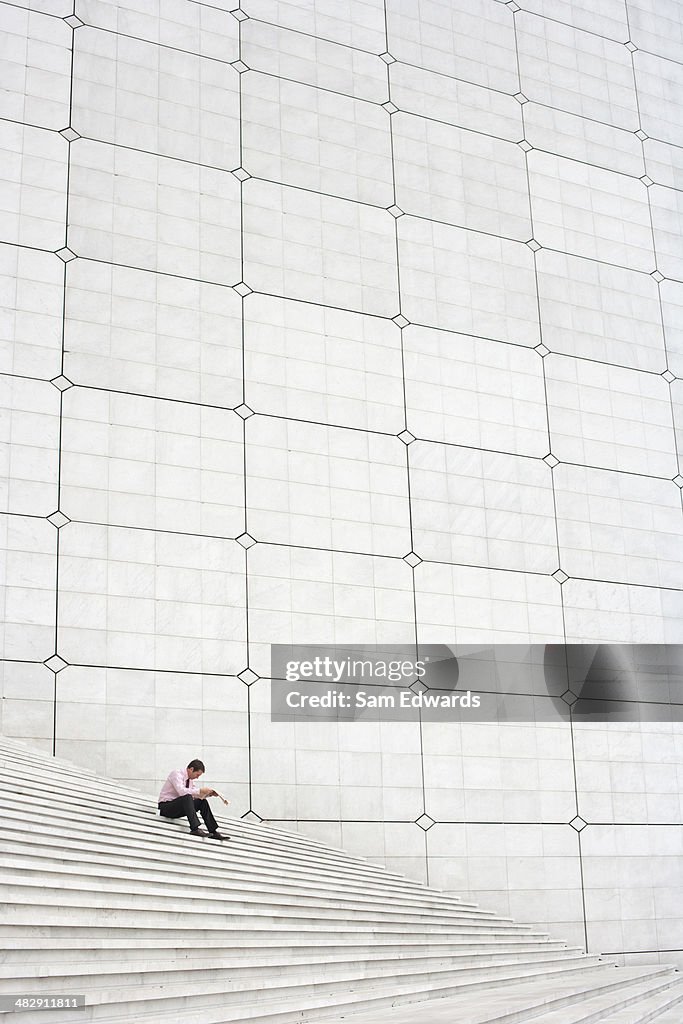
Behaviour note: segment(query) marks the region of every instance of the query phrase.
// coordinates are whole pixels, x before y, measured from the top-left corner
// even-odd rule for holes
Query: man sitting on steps
[[[194,759],[188,764],[187,768],[174,770],[168,776],[159,794],[158,803],[159,812],[163,817],[176,818],[187,816],[192,835],[210,838],[225,842],[229,837],[221,835],[207,799],[213,796],[221,796],[215,790],[208,788],[199,788],[195,781],[206,771],[202,760]],[[200,813],[208,830],[208,833],[200,828],[197,811]]]

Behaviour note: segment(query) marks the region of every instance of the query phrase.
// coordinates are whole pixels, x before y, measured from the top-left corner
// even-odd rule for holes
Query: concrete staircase
[[[0,1011],[0,1017],[19,1024],[35,1020],[215,1024],[347,1021],[351,1024],[594,1024],[679,1024],[683,1019],[683,980],[671,967],[619,968],[454,896],[436,891],[297,834],[229,818],[220,824],[233,839],[224,845],[190,836],[186,825],[158,818],[154,800],[78,767],[0,738],[0,759],[6,782],[0,796],[4,824],[0,841],[6,898],[0,914],[0,994],[85,995],[85,1009],[50,1011]]]

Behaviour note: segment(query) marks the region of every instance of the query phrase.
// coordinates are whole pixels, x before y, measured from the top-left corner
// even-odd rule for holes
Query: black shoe
[[[196,836],[202,837],[206,837],[210,834],[204,830],[200,828],[196,828],[198,829],[191,830],[191,835]]]
[[[224,836],[217,831],[213,831],[215,832],[210,833],[210,838],[221,841],[229,841],[230,837]]]

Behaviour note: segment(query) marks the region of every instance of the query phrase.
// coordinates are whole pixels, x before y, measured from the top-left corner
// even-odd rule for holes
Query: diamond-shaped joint
[[[683,489],[683,477],[679,474],[677,474],[673,479],[673,483],[678,487],[682,489]]]
[[[415,437],[409,430],[405,429],[396,436],[406,445],[408,445],[415,441]]]
[[[550,468],[554,468],[559,464],[559,460],[551,453],[544,456],[543,460]]]
[[[231,287],[242,297],[246,297],[248,295],[252,293],[253,289],[249,286],[243,281],[241,281]]]
[[[58,530],[72,521],[59,510],[57,510],[48,516],[47,519],[53,526],[55,526]]]
[[[248,20],[249,16],[243,11],[239,8],[234,9],[229,12],[234,18],[240,22]]]
[[[517,3],[513,0],[508,0],[506,6],[514,13],[518,12],[521,9]]]
[[[525,138],[518,143],[518,146],[525,152],[530,152],[533,148],[532,146]]]
[[[64,17],[63,20],[74,30],[84,25],[84,22],[78,17],[74,14]]]
[[[528,98],[523,92],[519,92],[514,94],[513,98],[522,105],[528,102]]]
[[[425,831],[429,830],[436,822],[432,817],[425,813],[424,813],[416,819],[415,824],[417,825]]]
[[[407,327],[410,323],[406,317],[399,313],[392,318],[393,322],[401,328]]]
[[[241,418],[245,420],[254,415],[254,410],[250,408],[247,404],[243,403],[234,409],[234,410]]]
[[[676,380],[676,376],[667,368],[661,375],[666,382],[671,383]]]
[[[427,692],[428,688],[421,680],[417,679],[412,682],[407,688],[416,694]]]
[[[68,666],[67,662],[56,653],[44,661],[45,666],[55,673],[58,673]]]
[[[558,583],[563,584],[570,578],[562,569],[558,569],[551,575]]]
[[[264,819],[260,816],[253,810],[249,810],[249,811],[242,815],[242,820],[252,823],[260,824]]]
[[[68,126],[60,131],[59,134],[63,136],[68,142],[72,142],[76,140],[81,138],[80,134],[74,130],[71,126]]]
[[[647,186],[645,187],[649,187],[654,184],[653,180],[647,175],[644,175],[640,177],[641,182]]]
[[[413,568],[420,564],[421,564],[422,560],[414,551],[410,551],[403,559],[407,564]]]
[[[404,215],[404,211],[399,207],[395,203],[393,205],[387,208],[388,212],[395,218],[397,219]]]
[[[587,823],[581,816],[577,815],[568,824],[578,832],[581,832],[586,826],[587,828]]]
[[[637,51],[638,47],[630,40],[628,40],[624,45],[630,52],[634,52]]]
[[[388,65],[390,65],[396,62],[396,58],[392,54],[386,51],[379,55],[382,60]]]
[[[539,251],[542,247],[533,237],[524,243],[534,252]]]
[[[578,698],[572,691],[568,689],[561,695],[561,699],[570,707],[574,705],[577,702]]]
[[[541,342],[536,346],[534,350],[543,358],[550,354],[550,351],[545,344]]]
[[[77,254],[76,254],[69,248],[65,246],[56,251],[55,250],[55,254],[66,263],[67,263],[77,258]]]
[[[388,101],[382,104],[383,109],[390,114],[395,114],[399,109],[392,101]]]
[[[247,667],[236,676],[249,687],[261,677],[249,667]]]
[[[664,275],[658,270],[654,270],[650,275],[653,279],[659,283],[664,280]]]
[[[234,176],[240,181],[244,181],[250,178],[252,176],[244,168],[240,166],[232,170],[230,173]]]
[[[241,60],[236,60],[238,61],[231,62],[231,65],[240,75],[251,69]]]
[[[63,375],[59,375],[50,381],[59,391],[63,392],[74,386],[72,382],[68,378]]]
[[[648,139],[649,137],[641,128],[634,133],[639,140],[644,141]]]
[[[236,537],[237,544],[238,543],[246,549],[253,547],[257,542],[247,531]]]

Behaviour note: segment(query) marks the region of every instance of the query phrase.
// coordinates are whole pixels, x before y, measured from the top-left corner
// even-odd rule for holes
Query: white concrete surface
[[[682,642],[681,489],[683,266],[681,258],[683,8],[677,0],[419,0],[210,0],[19,0],[1,3],[0,353],[4,625],[0,646],[2,732],[152,793],[171,768],[201,755],[239,817],[268,819],[482,903],[633,966],[683,960],[681,769],[681,724],[620,727],[402,724],[286,725],[269,721],[270,642],[669,643]],[[402,559],[412,549],[423,560],[413,568]]]
[[[631,1024],[655,1019],[654,1012],[683,1004],[683,981],[670,967],[620,967],[505,918],[297,834],[231,818],[218,820],[229,840],[222,844],[190,835],[186,822],[160,819],[151,799],[117,782],[0,738],[0,764],[4,773],[18,776],[12,792],[0,792],[0,806],[5,824],[0,844],[8,896],[0,911],[0,998],[23,992],[39,998],[82,995],[84,1007],[59,1011],[60,1020],[118,1022],[134,1019],[195,1024],[340,1019],[407,1021],[450,1019],[489,1024],[538,1019],[550,1024],[595,1020],[596,1005],[607,1015],[631,1007]],[[48,1011],[1,1010],[19,1024],[32,1024]]]

